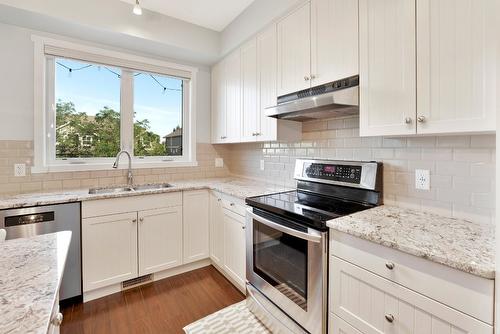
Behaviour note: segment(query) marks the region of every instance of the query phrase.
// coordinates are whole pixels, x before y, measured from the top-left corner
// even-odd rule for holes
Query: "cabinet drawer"
[[[330,310],[363,333],[368,334],[395,333],[423,334],[444,333],[460,333],[493,334],[493,327],[456,310],[395,283],[333,256],[330,259]]]
[[[346,261],[406,287],[465,313],[489,324],[493,324],[494,296],[494,281],[482,278],[442,265],[383,246],[343,233],[333,230],[330,234],[330,250],[331,254]]]
[[[222,206],[224,208],[239,215],[244,216],[246,215],[246,206],[243,200],[232,196],[220,193],[220,192],[215,191],[213,192],[216,197],[221,200]]]
[[[82,218],[92,217],[138,211],[177,206],[182,206],[182,191],[168,193],[134,196],[107,199],[91,200],[82,202]]]
[[[331,334],[362,334],[362,333],[339,317],[332,313],[330,313],[329,316],[329,329],[328,333]]]

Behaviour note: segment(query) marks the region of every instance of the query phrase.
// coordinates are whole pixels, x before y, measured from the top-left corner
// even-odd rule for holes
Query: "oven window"
[[[307,312],[307,271],[308,267],[307,263],[308,243],[307,241],[276,230],[253,219],[254,232],[253,243],[254,262],[253,267],[254,272]]]

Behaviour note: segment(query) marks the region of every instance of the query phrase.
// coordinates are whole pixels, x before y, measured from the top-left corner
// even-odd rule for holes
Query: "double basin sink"
[[[152,190],[165,189],[173,186],[165,182],[160,184],[151,184],[145,185],[127,186],[113,187],[97,188],[93,188],[89,189],[89,194],[109,194],[125,192],[129,192],[142,191]]]

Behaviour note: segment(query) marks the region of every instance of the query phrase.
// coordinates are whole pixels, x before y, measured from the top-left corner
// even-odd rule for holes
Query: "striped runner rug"
[[[183,328],[186,334],[268,334],[272,334],[251,312],[247,307],[245,301],[240,302],[232,305],[216,312],[195,322],[190,324]]]

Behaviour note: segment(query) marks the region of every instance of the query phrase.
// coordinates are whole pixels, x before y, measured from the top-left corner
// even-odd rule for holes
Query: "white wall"
[[[33,100],[33,44],[31,40],[31,34],[45,35],[68,40],[67,37],[58,36],[0,23],[0,41],[2,41],[2,48],[0,55],[0,140],[33,140],[33,119],[34,115]],[[210,75],[209,68],[205,66],[198,66],[197,101],[197,141],[206,143],[210,142]],[[129,50],[112,48],[117,51],[129,52]],[[105,47],[98,44],[86,42],[87,44]],[[147,54],[140,54],[147,57]]]
[[[219,54],[219,44],[220,34],[212,30],[154,12],[144,10],[142,16],[133,15],[131,5],[117,0],[21,0],[0,0],[0,22],[24,27],[68,36],[81,39],[85,39],[112,46],[124,48],[129,48],[144,52],[181,59],[198,63],[209,64],[215,61]]]
[[[285,13],[298,4],[304,2],[304,0],[256,0],[249,6],[224,29],[221,34],[221,56],[225,55],[237,47],[237,46],[263,28],[268,24]]]

